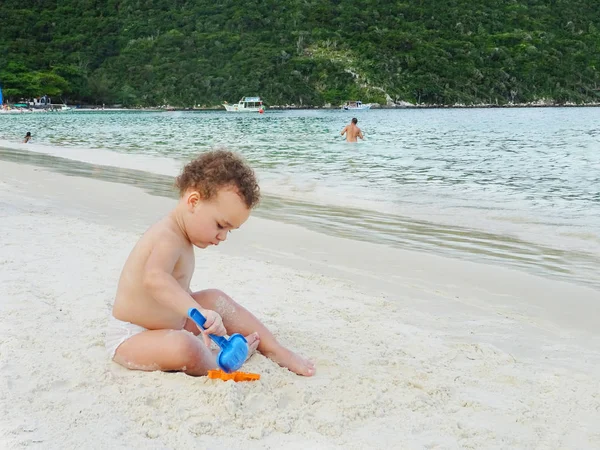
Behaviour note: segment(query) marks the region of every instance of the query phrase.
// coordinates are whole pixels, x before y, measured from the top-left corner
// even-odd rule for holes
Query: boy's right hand
[[[204,323],[204,327],[198,326],[201,332],[207,347],[210,347],[210,337],[207,335],[211,334],[221,336],[225,335],[227,332],[223,324],[221,316],[216,312],[212,310],[205,310],[201,310],[202,315],[206,318],[206,322]]]

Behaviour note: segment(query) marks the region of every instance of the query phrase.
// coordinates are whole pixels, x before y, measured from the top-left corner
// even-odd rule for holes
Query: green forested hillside
[[[403,1],[355,0],[3,0],[0,4],[0,80],[5,96],[13,99],[43,95],[62,96],[71,102],[116,103],[127,105],[214,105],[226,100],[235,101],[244,95],[261,95],[268,104],[322,105],[355,98],[384,103],[386,94],[393,99],[430,104],[529,102],[544,98],[559,102],[597,102],[600,97],[600,77],[595,67],[600,67],[600,2],[593,0],[418,0]]]

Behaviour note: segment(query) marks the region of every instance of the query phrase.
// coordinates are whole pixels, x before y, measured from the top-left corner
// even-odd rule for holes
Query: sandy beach
[[[221,288],[260,317],[282,342],[316,361],[317,373],[313,378],[300,378],[256,353],[243,368],[262,375],[260,382],[238,384],[169,373],[129,371],[107,360],[103,335],[121,267],[140,234],[171,207],[174,200],[150,195],[134,187],[57,173],[42,168],[0,161],[0,448],[73,448],[342,449],[387,448],[410,449],[600,449],[600,292],[589,287],[544,278],[498,266],[475,263],[329,236],[291,225],[253,217],[222,246],[198,252],[192,289]]]

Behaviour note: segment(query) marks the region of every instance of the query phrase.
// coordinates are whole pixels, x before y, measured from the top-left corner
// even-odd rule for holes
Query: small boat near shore
[[[348,101],[342,106],[342,110],[347,111],[359,111],[368,110],[371,108],[371,104],[364,104],[360,101]]]
[[[257,112],[261,114],[264,113],[265,109],[262,99],[259,97],[243,97],[238,103],[234,104],[230,104],[226,102],[222,104],[228,112]]]

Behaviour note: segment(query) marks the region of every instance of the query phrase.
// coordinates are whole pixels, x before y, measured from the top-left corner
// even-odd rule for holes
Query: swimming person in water
[[[352,118],[351,123],[344,128],[341,133],[342,137],[346,133],[346,142],[357,142],[357,138],[364,139],[362,132],[358,126],[357,128],[357,122],[358,122],[357,118]]]
[[[27,143],[31,140],[32,136],[31,137],[31,132],[27,132],[25,137],[23,141],[23,143]]]

